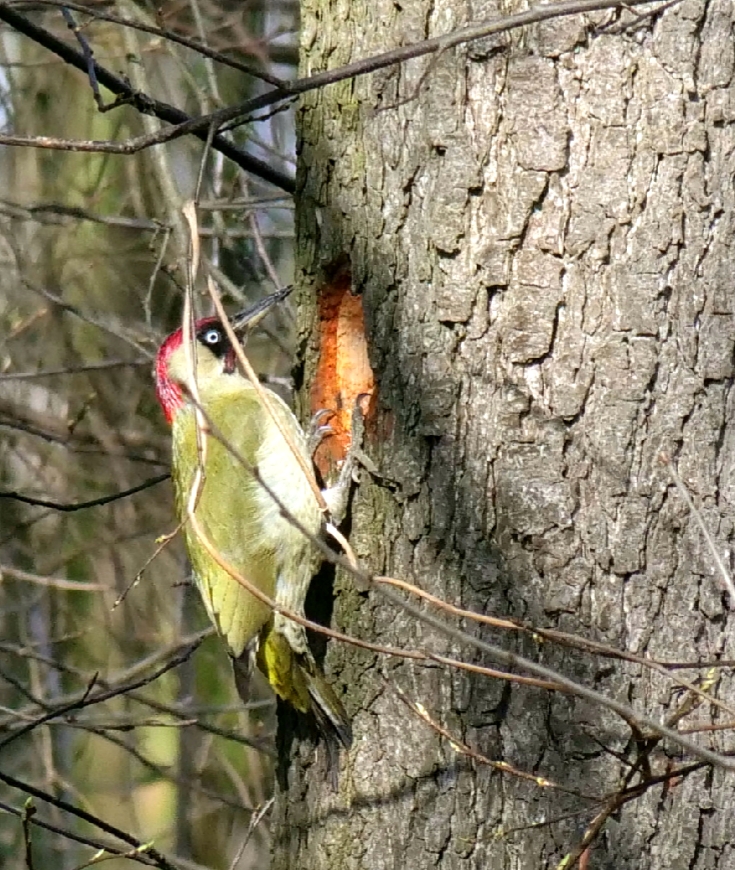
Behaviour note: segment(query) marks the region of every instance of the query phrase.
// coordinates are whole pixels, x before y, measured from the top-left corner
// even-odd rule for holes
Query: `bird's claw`
[[[370,473],[375,469],[375,465],[364,452],[362,448],[364,436],[364,417],[360,404],[359,396],[352,411],[351,428],[351,441],[349,449],[341,467],[338,479],[334,485],[323,491],[332,518],[336,525],[340,524],[345,517],[352,483],[359,483],[359,466],[363,467]]]
[[[333,433],[332,427],[327,424],[323,424],[322,421],[333,416],[335,412],[329,409],[320,409],[311,418],[307,434],[307,447],[309,456],[313,457],[324,438]]]

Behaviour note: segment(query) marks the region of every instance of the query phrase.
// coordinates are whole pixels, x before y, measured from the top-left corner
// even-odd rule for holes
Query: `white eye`
[[[202,336],[202,341],[207,345],[213,346],[219,344],[222,340],[222,335],[220,331],[215,328],[211,328],[206,331]]]

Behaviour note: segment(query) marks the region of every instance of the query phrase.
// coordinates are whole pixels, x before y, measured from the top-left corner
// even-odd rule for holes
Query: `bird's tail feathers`
[[[312,658],[308,656],[311,661],[306,661],[299,665],[305,677],[306,685],[311,702],[310,708],[315,718],[319,731],[326,741],[330,755],[338,754],[339,744],[349,751],[352,743],[352,729],[350,721],[341,702]]]
[[[337,757],[340,745],[348,750],[352,742],[351,724],[342,704],[317,665],[308,649],[303,653],[296,652],[283,634],[266,628],[262,636],[257,655],[257,664],[276,693],[302,713],[311,713],[314,717],[318,730],[325,740],[330,757]]]
[[[243,703],[248,704],[251,699],[250,694],[251,682],[253,667],[253,655],[248,649],[244,653],[237,657],[231,656],[235,685],[239,696]]]

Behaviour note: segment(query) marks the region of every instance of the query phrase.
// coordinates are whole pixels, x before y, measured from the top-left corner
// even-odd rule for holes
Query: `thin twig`
[[[724,586],[728,593],[730,610],[735,610],[735,585],[709,531],[701,513],[694,504],[687,488],[678,473],[673,463],[666,454],[662,453],[659,457],[666,467],[673,481],[677,487],[702,533],[719,572]]]
[[[249,380],[258,398],[284,439],[308,482],[319,508],[324,514],[327,510],[327,504],[317,483],[313,472],[300,449],[299,450],[291,433],[282,423],[272,406],[267,394],[246,356],[225,312],[213,281],[209,278],[207,282],[209,293],[221,322],[235,353],[238,362],[244,374]]]
[[[441,620],[402,600],[398,594],[387,588],[382,588],[382,595],[395,606],[400,608],[419,621],[431,626],[444,635],[461,643],[472,646],[498,660],[508,667],[522,669],[542,679],[558,683],[571,692],[597,705],[615,712],[625,719],[637,722],[639,726],[670,740],[696,757],[728,770],[735,770],[735,759],[707,749],[627,705],[573,680],[558,672],[448,625]]]
[[[383,584],[400,589],[427,601],[437,608],[462,619],[466,619],[496,628],[525,633],[533,637],[551,640],[558,644],[637,664],[660,674],[681,688],[686,689],[701,699],[735,716],[735,707],[713,696],[693,683],[669,672],[667,665],[626,651],[618,650],[595,641],[550,629],[545,629],[460,608],[404,580],[385,576],[375,576],[372,581],[379,585]],[[699,668],[709,666],[700,663]]]
[[[8,774],[0,766],[0,780],[9,786],[47,803],[78,818],[137,849],[141,849],[145,845],[125,831],[112,825],[99,817],[94,815],[24,781],[18,779]],[[165,856],[153,847],[148,847],[147,852],[151,859],[151,863],[163,870],[178,870]],[[43,826],[50,830],[48,825]]]
[[[272,797],[265,801],[262,805],[251,817],[249,825],[242,842],[230,865],[230,870],[235,870],[256,828],[273,805],[276,798]]]
[[[0,752],[17,739],[48,721],[105,701],[150,684],[166,673],[184,663],[198,647],[202,641],[197,640],[160,667],[154,673],[130,682],[129,684],[91,694],[98,675],[94,675],[83,696],[75,699],[66,705],[50,710],[45,714],[21,727],[0,741]]]
[[[98,363],[92,363],[53,369],[49,369],[30,372],[10,372],[0,373],[0,381],[30,380],[48,377],[63,376],[98,371],[103,371],[118,368],[150,366],[150,360],[109,360]]]
[[[160,661],[168,661],[171,656],[197,642],[201,642],[215,633],[214,627],[186,637],[173,647],[160,649],[109,681],[98,675],[97,684],[104,689],[119,692],[121,686],[125,686],[125,697],[158,713],[170,716],[180,721],[190,721],[193,715],[197,715],[197,727],[204,732],[236,742],[269,756],[274,756],[270,746],[228,729],[224,729],[204,721],[188,707],[158,701],[129,687],[137,674],[145,671]],[[0,642],[0,650],[38,661],[57,671],[77,676],[88,680],[88,675],[79,669],[65,665],[36,651],[19,649]],[[0,730],[7,729],[18,719],[29,722],[37,719],[36,704],[33,709],[15,710],[9,715],[0,719]],[[76,692],[65,696],[46,701],[45,709],[58,709],[69,704],[78,703],[85,693]],[[244,709],[241,703],[238,709]],[[55,724],[52,719],[49,724]]]
[[[413,713],[447,741],[455,751],[475,761],[499,771],[533,783],[539,787],[556,790],[597,803],[601,803],[603,799],[599,796],[585,794],[577,790],[562,785],[537,774],[531,774],[514,767],[507,762],[493,760],[473,749],[434,720],[422,704],[412,701],[400,687],[393,683],[386,683],[389,689],[396,693],[399,698]]]
[[[194,40],[178,34],[172,31],[106,12],[102,10],[60,0],[35,0],[35,5],[44,6],[61,7],[89,15],[92,19],[116,24],[159,37],[192,50],[205,57],[254,77],[274,86],[281,87],[287,86],[286,82],[264,70],[234,59],[212,49],[201,40]]]
[[[64,4],[61,8],[61,13],[69,28],[75,36],[80,46],[87,65],[87,71],[95,102],[100,112],[104,112],[111,108],[116,104],[105,104],[100,93],[95,67],[94,54],[92,49],[75,20],[68,5]]]
[[[634,786],[628,787],[616,793],[610,797],[604,806],[589,825],[579,842],[557,865],[556,870],[571,870],[590,846],[595,841],[607,820],[627,803],[640,797],[656,785],[668,783],[673,779],[688,776],[702,768],[702,762],[664,774],[658,777],[653,777]]]
[[[150,151],[149,159],[161,198],[161,210],[166,217],[166,224],[170,230],[169,242],[172,235],[174,242],[173,258],[175,263],[185,256],[187,247],[186,229],[181,216],[181,206],[183,199],[172,166],[173,155],[167,149],[157,148]],[[149,90],[144,65],[133,62],[130,66],[130,84],[138,93]],[[125,29],[122,35],[126,54],[132,58],[137,58],[140,53],[138,34],[133,30]],[[147,135],[155,135],[161,130],[161,120],[145,112],[141,118],[142,125]],[[211,141],[211,131],[207,136],[207,142]]]
[[[14,578],[21,581],[28,582],[48,588],[52,588],[61,589],[67,591],[78,591],[93,592],[102,591],[107,588],[105,584],[81,581],[73,581],[58,577],[47,577],[27,572],[5,564],[0,564],[0,581],[5,576]]]
[[[151,478],[136,486],[114,494],[83,502],[72,504],[52,501],[24,495],[15,491],[0,491],[0,500],[7,499],[34,506],[49,508],[55,511],[69,513],[100,506],[120,500],[150,488],[170,478],[170,474],[166,473]]]
[[[56,834],[85,846],[103,850],[117,856],[126,856],[131,857],[127,850],[118,849],[99,840],[82,836],[72,831],[53,824],[40,819],[35,815],[28,817],[28,822],[32,825]],[[0,801],[0,810],[23,820],[24,810],[20,810]],[[153,860],[141,861],[139,862],[149,866],[156,866]]]

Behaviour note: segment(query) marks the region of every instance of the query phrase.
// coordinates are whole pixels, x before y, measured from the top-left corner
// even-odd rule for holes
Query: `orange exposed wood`
[[[366,421],[370,419],[375,406],[376,391],[373,374],[368,357],[362,298],[351,293],[351,275],[343,268],[320,288],[318,302],[320,355],[310,397],[312,415],[323,408],[332,411],[333,415],[324,421],[332,430],[317,450],[315,461],[322,475],[327,476],[336,463],[345,457],[350,445],[352,411],[359,396]]]

